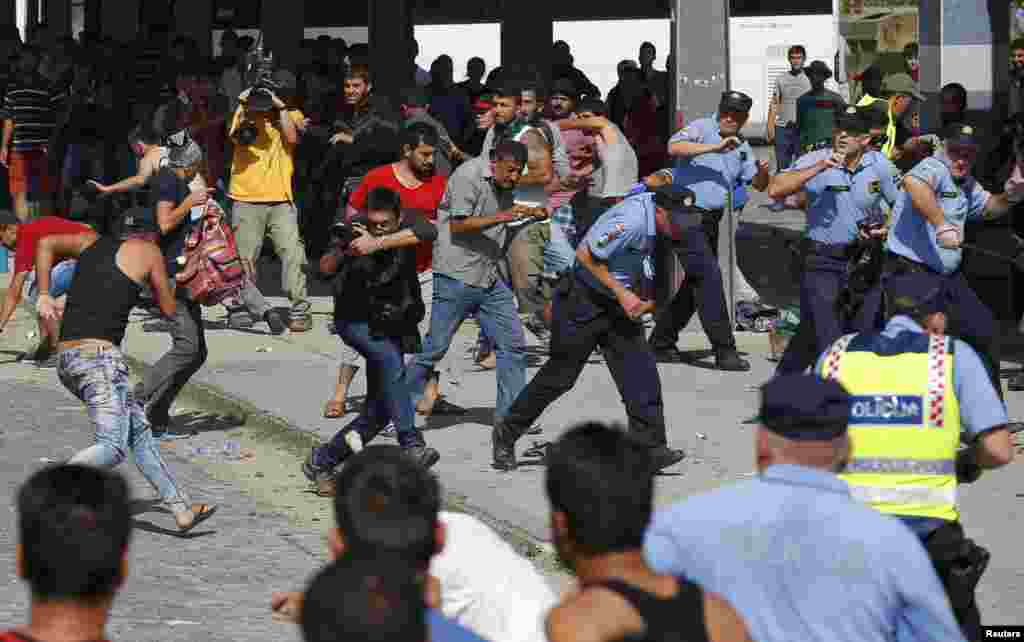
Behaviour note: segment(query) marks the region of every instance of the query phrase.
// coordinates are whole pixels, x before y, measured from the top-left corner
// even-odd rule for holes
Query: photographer
[[[404,355],[419,351],[419,337],[417,325],[425,313],[416,266],[416,244],[436,240],[437,228],[423,217],[402,218],[401,196],[389,188],[376,188],[367,195],[366,217],[358,216],[352,224],[338,223],[333,228],[332,248],[320,260],[319,268],[322,275],[333,275],[334,315],[337,334],[367,360],[367,401],[361,414],[327,443],[313,449],[302,469],[309,480],[317,483],[320,494],[333,495],[333,471],[353,450],[351,443],[368,443],[393,420],[400,446],[425,467],[431,467],[439,458],[437,451],[427,447],[415,424],[412,400],[403,382]]]
[[[255,265],[260,255],[264,239],[269,233],[275,249],[282,262],[282,287],[291,302],[289,328],[294,332],[306,332],[312,328],[311,305],[308,300],[306,278],[303,268],[306,262],[305,250],[298,228],[298,214],[292,191],[295,151],[304,117],[300,110],[289,108],[263,78],[257,85],[242,92],[229,131],[234,147],[229,196],[234,201],[233,220],[240,257],[249,262],[250,271],[255,276]]]

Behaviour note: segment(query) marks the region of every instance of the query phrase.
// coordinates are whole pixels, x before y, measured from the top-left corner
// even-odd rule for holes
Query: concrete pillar
[[[937,101],[933,100],[942,86],[951,82],[960,82],[968,90],[968,110],[976,115],[985,114],[1000,117],[1004,112],[1006,93],[1002,88],[1008,87],[1009,31],[1009,13],[1005,2],[995,3],[990,0],[921,0],[919,23],[922,67],[920,77],[920,89],[928,99],[922,111],[922,125],[926,130],[938,125]],[[997,10],[989,11],[995,5]]]
[[[139,30],[140,0],[103,0],[100,8],[102,19],[101,23],[103,35],[112,37],[120,42],[133,42],[137,37]]]
[[[501,32],[500,63],[504,71],[505,78],[513,82],[524,80],[547,82],[550,69],[550,54],[554,40],[553,33],[553,3],[548,0],[509,0],[503,3],[501,19]]]
[[[687,122],[716,111],[722,92],[728,90],[728,0],[705,0],[701,2],[693,2],[686,0],[675,0],[672,15],[674,27],[676,82],[674,89],[676,97],[676,121],[681,118]]]
[[[52,39],[71,35],[71,0],[50,0],[45,4],[47,28]]]
[[[214,8],[212,0],[177,0],[173,5],[173,26],[175,33],[193,38],[198,43],[200,55],[207,57],[211,56],[212,38],[211,32]]]
[[[411,62],[415,20],[413,3],[408,0],[368,0],[368,17],[370,60],[370,67],[373,79],[374,93],[396,99],[404,89],[414,86],[414,68]]]
[[[305,6],[306,0],[264,0],[261,4],[261,24],[264,46],[274,52],[275,59],[281,64],[289,68],[295,64],[304,34]]]

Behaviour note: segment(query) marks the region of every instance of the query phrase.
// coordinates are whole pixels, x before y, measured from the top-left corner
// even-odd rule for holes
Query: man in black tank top
[[[163,256],[154,242],[103,238],[90,231],[78,234],[49,236],[41,240],[36,250],[36,267],[46,271],[37,276],[41,292],[49,292],[50,271],[56,256],[78,258],[78,271],[67,297],[58,346],[58,375],[64,386],[85,404],[95,425],[96,443],[72,457],[69,463],[110,469],[120,464],[131,450],[139,469],[173,513],[179,530],[185,533],[213,514],[215,507],[204,503],[192,504],[171,474],[161,455],[141,405],[133,395],[128,368],[120,348],[132,308],[138,304],[143,284],[150,284],[163,315],[174,317],[176,303],[170,287]],[[56,318],[54,299],[42,293],[36,306],[42,318]]]
[[[580,590],[569,594],[548,615],[547,628],[549,642],[616,642],[620,640],[661,642],[750,641],[744,621],[725,600],[684,579],[655,573],[644,561],[642,550],[644,535],[652,514],[655,469],[648,447],[638,443],[620,429],[597,423],[586,423],[569,430],[548,450],[546,488],[551,507],[552,538],[560,557],[577,574]]]

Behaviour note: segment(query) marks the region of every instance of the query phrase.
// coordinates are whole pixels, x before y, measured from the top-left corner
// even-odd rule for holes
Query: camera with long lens
[[[353,226],[343,221],[340,221],[331,226],[330,233],[331,244],[338,252],[343,252],[347,250],[352,241],[356,239],[360,234]]]
[[[268,112],[274,110],[273,95],[279,91],[279,85],[274,79],[274,58],[272,52],[264,52],[261,35],[261,41],[249,55],[246,76],[249,83],[249,93],[245,103],[245,113],[262,112]],[[259,131],[257,124],[247,117],[239,126],[235,134],[236,141],[242,145],[254,145],[257,139]]]

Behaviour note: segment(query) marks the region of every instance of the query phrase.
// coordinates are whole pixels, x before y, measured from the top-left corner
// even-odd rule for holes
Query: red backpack
[[[184,262],[184,266],[175,277],[178,285],[185,288],[189,299],[204,306],[217,305],[229,296],[238,295],[242,289],[246,275],[243,263],[239,255],[234,235],[227,223],[224,211],[214,199],[209,198],[202,218],[194,223],[185,240],[183,256],[178,258],[179,263]]]

